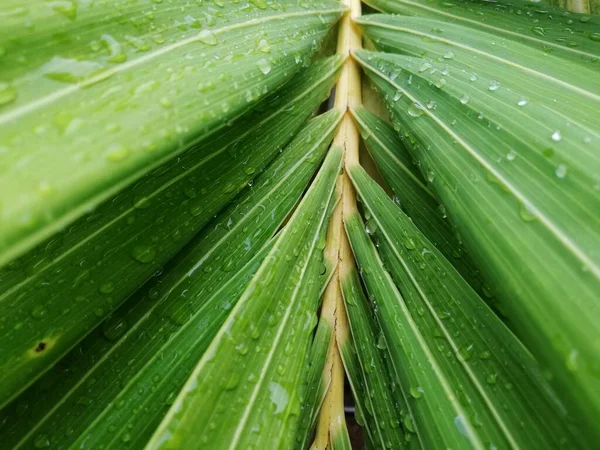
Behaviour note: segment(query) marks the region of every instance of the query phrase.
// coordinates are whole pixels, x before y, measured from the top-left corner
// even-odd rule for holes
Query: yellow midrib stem
[[[342,199],[332,215],[328,229],[325,255],[328,260],[337,262],[336,268],[324,295],[321,315],[332,325],[334,332],[324,372],[324,378],[331,381],[319,415],[316,435],[311,449],[324,450],[331,447],[331,434],[345,428],[344,401],[344,370],[338,347],[338,337],[348,339],[349,331],[341,291],[340,280],[354,263],[343,227],[343,220],[357,210],[356,203],[356,194],[346,173],[340,176],[339,181],[342,193]],[[361,0],[343,0],[350,11],[342,18],[339,27],[337,53],[347,57],[336,87],[334,107],[345,113],[333,142],[332,146],[344,148],[344,169],[359,163],[359,132],[348,110],[362,104],[360,70],[358,65],[350,56],[352,50],[361,48],[361,36],[352,19],[361,15]]]

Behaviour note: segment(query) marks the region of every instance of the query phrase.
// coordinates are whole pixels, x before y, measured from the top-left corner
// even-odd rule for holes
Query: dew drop
[[[522,203],[520,209],[520,217],[526,222],[531,222],[537,219],[536,218],[536,217],[530,206],[526,205],[527,204]]]
[[[266,59],[262,58],[264,59],[261,59],[256,63],[260,71],[265,75],[266,75],[271,72],[271,66],[270,62]]]
[[[422,397],[423,393],[423,389],[419,386],[420,387],[410,387],[410,390],[409,390],[411,397],[413,397],[415,399],[419,399]]]
[[[122,161],[128,157],[130,153],[130,149],[122,145],[118,144],[111,145],[106,153],[106,160],[112,162],[118,162]]]
[[[466,104],[470,101],[470,97],[469,96],[465,94],[460,99],[461,104],[465,105]]]
[[[57,81],[67,83],[77,83],[99,72],[104,67],[100,64],[93,61],[80,60],[58,57],[54,57],[40,68],[44,77]]]
[[[31,316],[37,319],[39,319],[43,318],[47,315],[48,311],[43,305],[37,305],[31,312]]]
[[[100,38],[100,40],[109,51],[108,61],[115,63],[121,63],[126,60],[126,56],[119,42],[112,36],[108,34],[103,34]]]
[[[145,264],[153,261],[156,255],[156,251],[150,246],[140,245],[142,246],[136,246],[133,250],[132,256],[137,261]]]
[[[110,282],[106,282],[108,283],[103,283],[99,288],[99,292],[103,294],[109,294],[114,291],[115,288],[114,283]]]
[[[103,334],[107,340],[113,342],[117,340],[124,335],[128,328],[128,324],[125,318],[120,318],[116,319],[110,319],[104,323],[103,328]]]
[[[561,179],[565,178],[567,174],[567,166],[563,163],[562,163],[558,165],[555,171],[556,176]]]
[[[267,40],[265,39],[261,39],[258,45],[257,50],[260,52],[266,53],[270,53],[271,49],[271,48]]]
[[[466,345],[461,347],[458,352],[458,358],[463,361],[467,361],[468,360],[472,357],[473,353],[473,349],[474,349],[472,344],[468,345]]]
[[[414,102],[408,109],[408,114],[412,117],[419,117],[423,115],[423,108],[421,104]]]
[[[556,142],[557,142],[561,141],[562,137],[560,131],[557,130],[556,132],[555,130],[551,136],[551,139]]]
[[[521,98],[523,99],[520,99],[517,103],[518,106],[522,107],[527,105],[528,103],[527,99]]]
[[[517,152],[513,149],[510,149],[506,156],[506,159],[509,161],[513,161],[515,160],[517,156]]]
[[[494,80],[492,80],[489,82],[488,89],[491,91],[495,91],[500,88],[500,83]]]
[[[218,41],[217,37],[216,36],[212,31],[208,30],[204,30],[200,32],[199,32],[197,36],[197,38],[199,41],[209,45],[217,45]]]

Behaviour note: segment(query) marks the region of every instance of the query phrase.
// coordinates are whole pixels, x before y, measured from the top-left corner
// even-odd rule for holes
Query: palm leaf
[[[394,200],[401,206],[430,241],[437,247],[459,272],[477,291],[487,297],[491,296],[490,291],[485,289],[476,267],[464,250],[449,222],[443,206],[439,202],[433,191],[427,186],[427,182],[414,164],[410,155],[394,129],[388,124],[362,107],[351,111],[357,123],[368,151],[375,161],[380,172],[395,194]]]
[[[377,226],[372,232],[383,260],[400,290],[403,301],[422,337],[424,344],[439,355],[434,357],[442,373],[455,392],[465,415],[459,417],[461,424],[453,417],[457,426],[471,427],[480,438],[480,442],[490,442],[499,447],[507,445],[515,448],[550,447],[561,442],[572,442],[579,438],[579,433],[572,437],[567,425],[568,420],[563,408],[557,401],[529,353],[441,254],[360,167],[349,168],[351,177],[366,209]],[[426,386],[410,387],[416,410],[428,393]],[[393,345],[402,344],[393,340]]]
[[[18,256],[120,190],[228,123],[286,80],[304,64],[342,12],[335,2],[260,1],[256,5],[222,1],[219,9],[208,3],[191,4],[182,0],[170,5],[144,0],[146,8],[136,2],[117,7],[112,2],[68,4],[78,8],[72,15],[55,3],[36,0],[23,5],[23,15],[10,15],[14,2],[2,7],[8,17],[0,41],[6,55],[0,74],[2,85],[0,160],[3,193],[2,210],[3,227],[0,236],[0,265]],[[201,69],[193,60],[202,61]]]
[[[282,92],[270,96],[259,105],[252,116],[241,119],[230,129],[205,144],[206,154],[193,149],[109,201],[61,235],[53,238],[26,256],[17,264],[13,263],[3,270],[0,279],[3,292],[0,296],[0,320],[12,326],[3,327],[0,348],[3,358],[0,364],[3,380],[0,399],[2,404],[36,378],[104,318],[180,249],[276,155],[328,93],[339,71],[342,62],[337,56],[318,63],[295,77]]]
[[[536,98],[546,99],[553,97],[558,101],[562,98],[570,99],[572,95],[577,94],[578,103],[594,108],[600,100],[600,82],[594,64],[579,64],[574,72],[561,58],[517,42],[508,40],[502,40],[493,34],[431,19],[377,14],[363,17],[357,20],[365,32],[366,36],[374,42],[378,49],[393,53],[398,52],[420,57],[427,51],[427,57],[451,65],[455,62],[459,64],[469,66],[469,72],[479,75],[490,74],[493,81],[496,74],[510,77],[513,83],[518,83],[529,77],[529,84],[538,87],[530,92]],[[440,28],[444,28],[442,33],[436,32]],[[427,72],[427,66],[421,72]]]
[[[265,245],[296,202],[323,157],[340,116],[339,112],[332,111],[309,122],[286,149],[239,199],[235,206],[228,208],[165,269],[164,273],[137,293],[96,333],[92,335],[67,357],[72,373],[68,382],[61,382],[64,375],[61,369],[51,372],[37,383],[6,411],[5,419],[11,425],[3,434],[3,441],[21,448],[29,446],[42,435],[56,448],[66,448],[79,442],[93,445],[111,442],[111,449],[121,445],[139,447],[143,445],[168,408],[168,404],[179,390],[272,246]],[[46,399],[31,413],[29,421],[14,421],[13,412],[33,398]],[[81,398],[93,399],[93,407],[86,408],[74,422],[70,417],[81,406]],[[64,426],[69,425],[71,432],[66,436],[59,432]],[[80,358],[81,349],[93,357]]]
[[[335,182],[341,166],[341,152],[334,147],[329,153],[319,174],[253,279],[248,286],[190,377],[182,391],[149,444],[149,448],[168,448],[185,441],[210,443],[216,447],[227,447],[287,448],[291,445],[290,434],[295,428],[300,407],[301,386],[306,374],[306,360],[313,327],[316,323],[316,298],[324,283],[318,283],[322,264],[322,255],[317,247],[320,235],[324,235],[327,218],[334,200]],[[258,330],[252,338],[251,329]]]
[[[342,353],[347,369],[356,402],[360,405],[360,409],[366,424],[365,431],[375,448],[391,448],[396,449],[419,448],[419,442],[409,429],[404,424],[411,420],[406,400],[399,391],[395,393],[379,348],[386,349],[385,338],[381,335],[377,336],[376,328],[369,305],[363,291],[356,268],[353,266],[344,274],[344,278],[340,281],[352,337],[341,344],[343,349]],[[351,352],[355,353],[359,364],[358,368],[353,370]],[[363,386],[361,392],[355,388],[358,384]]]
[[[526,77],[514,58],[514,64],[478,53],[478,71],[476,76],[464,68],[473,67],[470,54],[461,51],[442,63],[436,60],[397,55],[357,53],[357,57],[386,100],[405,144],[426,173],[431,173],[432,184],[471,255],[481,269],[517,332],[537,358],[549,366],[561,396],[593,424],[600,415],[600,392],[597,388],[597,358],[600,348],[596,339],[599,313],[596,300],[600,287],[599,247],[600,201],[597,191],[600,160],[594,150],[600,131],[589,115],[599,104],[592,92],[567,81],[567,77],[559,80],[533,62],[543,56],[535,55]],[[564,64],[545,55],[547,64],[556,64],[558,73]],[[418,46],[426,50],[436,45],[419,39]],[[584,72],[577,70],[572,79],[577,81]],[[390,43],[395,35],[388,29]]]
[[[596,62],[600,54],[600,46],[596,45],[600,37],[600,22],[597,17],[567,12],[560,8],[545,5],[541,7],[535,2],[520,0],[514,0],[499,2],[489,2],[473,0],[460,0],[449,3],[442,0],[427,1],[421,0],[367,0],[367,4],[383,12],[433,18],[485,31],[569,59],[574,62]],[[446,26],[441,26],[436,32],[443,33]]]

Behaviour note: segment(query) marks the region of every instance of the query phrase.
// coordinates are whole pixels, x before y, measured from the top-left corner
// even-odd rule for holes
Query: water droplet
[[[567,174],[567,166],[563,163],[562,163],[558,165],[555,171],[556,176],[561,179],[565,178],[565,177]]]
[[[16,99],[17,95],[17,91],[12,85],[5,83],[0,83],[0,106],[5,105],[12,102]]]
[[[465,94],[460,99],[461,104],[465,105],[466,104],[470,101],[470,97],[469,96]]]
[[[130,149],[120,144],[112,144],[106,153],[106,159],[111,162],[118,162],[122,161],[128,157],[130,153]]]
[[[536,217],[533,211],[530,206],[523,203],[522,202],[520,209],[520,216],[524,221],[529,222],[536,220]]]
[[[52,59],[43,65],[40,69],[44,77],[57,81],[67,83],[76,83],[88,78],[102,70],[103,66],[97,62],[91,61],[71,59],[59,57],[53,57]]]
[[[561,141],[562,137],[560,131],[557,130],[556,132],[555,130],[551,136],[551,139],[556,142],[557,142]]]
[[[409,107],[408,112],[409,115],[416,118],[422,116],[424,111],[422,105],[419,103],[415,102]]]
[[[269,384],[270,398],[271,402],[275,405],[275,409],[274,413],[279,414],[285,410],[288,404],[289,400],[289,394],[284,387],[274,381]]]
[[[104,34],[100,37],[100,41],[105,45],[109,52],[108,61],[115,63],[121,63],[126,60],[126,56],[119,42],[115,38],[108,34]]]
[[[600,33],[595,32],[590,34],[590,39],[597,42],[600,42]]]
[[[532,28],[532,32],[537,35],[541,36],[545,36],[546,34],[546,32],[544,28],[537,26]]]
[[[517,102],[518,107],[519,106],[522,107],[527,105],[528,104],[528,100],[523,98],[521,99]]]
[[[140,245],[142,246],[136,246],[133,250],[132,256],[136,260],[142,263],[149,263],[153,261],[156,255],[156,251],[150,246]]]
[[[469,360],[472,357],[474,348],[472,343],[471,345],[467,345],[460,347],[460,348],[457,355],[460,360],[465,361]]]
[[[419,386],[420,387],[410,387],[410,389],[409,391],[411,396],[415,399],[419,399],[422,397],[423,393],[423,389]]]
[[[146,42],[142,39],[134,36],[126,35],[124,37],[125,41],[133,47],[136,51],[140,52],[144,52],[150,50],[151,46]]]
[[[265,39],[261,39],[258,45],[257,50],[260,52],[266,53],[270,53],[271,49],[271,48],[267,40]]]
[[[486,382],[491,385],[495,384],[497,379],[497,375],[495,372],[494,374],[490,374],[486,379]]]
[[[197,36],[197,38],[199,41],[209,45],[217,45],[218,41],[217,37],[216,36],[212,31],[208,30],[204,30],[200,32],[199,32]]]
[[[377,343],[377,348],[382,349],[382,350],[387,348],[387,343],[384,336],[383,332],[380,332],[378,336]]]
[[[114,291],[115,288],[114,283],[110,282],[106,282],[108,283],[103,283],[99,288],[99,292],[103,294],[108,294]]]
[[[366,230],[367,234],[372,235],[377,231],[378,226],[376,221],[372,219],[368,219],[365,226],[365,232]]]
[[[478,79],[478,78],[477,74],[473,73],[470,77],[470,81],[473,82],[477,81]]]
[[[509,161],[513,161],[515,160],[517,156],[517,152],[513,149],[510,149],[506,156],[506,159]]]
[[[160,106],[161,106],[166,109],[167,109],[171,108],[173,104],[171,100],[167,97],[162,97],[159,102]]]
[[[469,437],[469,434],[466,421],[464,417],[461,415],[455,416],[454,423],[459,432],[464,436]]]
[[[261,59],[256,63],[261,72],[266,75],[271,71],[271,66],[270,62],[266,59],[262,58],[264,59]]]
[[[454,53],[451,51],[449,51],[447,52],[443,55],[444,60],[445,59],[453,59],[454,57]]]
[[[31,316],[37,319],[41,319],[47,315],[48,311],[45,306],[41,305],[37,305],[31,312]]]
[[[113,319],[112,318],[103,324],[103,333],[106,339],[112,342],[115,341],[124,335],[128,328],[128,324],[125,318],[121,318]]]
[[[423,72],[427,70],[432,68],[433,66],[429,63],[425,62],[421,64],[418,70],[420,71],[418,72]]]
[[[197,205],[192,205],[190,208],[190,214],[195,217],[199,216],[203,211],[201,204],[195,204]]]
[[[500,84],[499,82],[495,80],[491,80],[489,83],[488,88],[490,91],[495,91],[500,88]]]
[[[416,430],[413,422],[409,414],[406,414],[403,419],[402,421],[404,426],[409,432],[414,433],[416,432]]]
[[[427,171],[427,179],[431,184],[435,178],[435,173],[431,171]]]
[[[406,249],[410,250],[414,250],[416,247],[414,242],[412,238],[406,237],[405,237],[404,241],[404,245]]]

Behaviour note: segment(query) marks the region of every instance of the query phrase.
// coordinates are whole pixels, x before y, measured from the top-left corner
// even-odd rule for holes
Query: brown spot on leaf
[[[44,341],[41,342],[40,341],[35,349],[36,354],[37,353],[40,353],[44,351],[45,350],[47,346],[46,342],[42,342]]]

